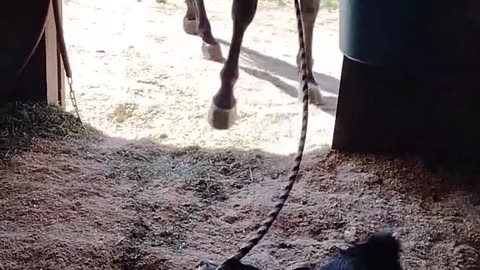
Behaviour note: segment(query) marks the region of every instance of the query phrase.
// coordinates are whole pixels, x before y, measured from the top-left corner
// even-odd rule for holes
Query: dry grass
[[[50,106],[33,103],[13,103],[5,106],[0,113],[0,156],[4,161],[13,157],[18,150],[28,150],[37,139],[43,139],[51,141],[85,138],[93,138],[100,134],[93,129],[85,127],[77,118],[70,114],[62,111],[54,106]]]

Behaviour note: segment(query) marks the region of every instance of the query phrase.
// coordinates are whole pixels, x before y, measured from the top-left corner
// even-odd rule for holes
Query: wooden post
[[[58,62],[57,66],[58,74],[58,93],[60,105],[60,107],[64,110],[66,109],[66,105],[65,84],[65,72],[62,59],[60,55],[60,52],[57,48],[57,56]],[[63,25],[63,2],[59,0],[59,6],[60,20]]]
[[[45,35],[45,39],[46,81],[46,100],[48,104],[60,106],[63,109],[65,109],[65,83],[63,66],[58,48],[57,29],[55,23],[53,9],[53,5],[49,6]]]

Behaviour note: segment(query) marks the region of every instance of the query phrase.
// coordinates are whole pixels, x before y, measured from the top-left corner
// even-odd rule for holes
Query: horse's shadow
[[[257,78],[268,81],[288,95],[297,99],[297,89],[293,86],[278,78],[281,77],[298,82],[299,75],[298,74],[297,67],[288,63],[288,62],[265,55],[242,45],[242,57],[252,63],[257,69],[239,65],[239,68],[248,74]],[[335,114],[339,84],[339,80],[330,76],[316,72],[314,72],[315,78],[321,90],[335,95],[333,96],[324,96],[325,104],[321,106],[321,109],[326,112],[333,115]],[[222,39],[217,38],[218,42],[226,46],[230,46],[230,43]]]

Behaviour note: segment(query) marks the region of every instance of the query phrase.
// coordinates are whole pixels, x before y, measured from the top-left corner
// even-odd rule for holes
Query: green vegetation
[[[338,9],[339,5],[339,0],[325,0],[323,1],[324,3],[324,7],[328,9],[329,11],[333,11]]]
[[[338,9],[339,4],[339,0],[321,0],[321,8],[325,8],[329,10],[330,11],[334,11]],[[293,0],[270,0],[272,1],[276,1],[279,5],[283,6],[293,4]]]
[[[339,0],[321,0],[321,8],[325,8],[329,10],[330,11],[334,11],[338,9],[339,4]],[[274,1],[278,3],[280,6],[284,6],[288,5],[293,4],[293,0],[271,0],[269,1]],[[164,4],[168,1],[166,0],[154,0],[158,3],[160,4]]]

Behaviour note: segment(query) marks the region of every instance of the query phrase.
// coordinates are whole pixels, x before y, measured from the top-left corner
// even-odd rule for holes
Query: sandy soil
[[[87,0],[65,2],[65,23],[82,119],[105,134],[89,138],[71,136],[67,127],[60,127],[56,139],[46,139],[51,126],[44,133],[25,128],[24,133],[33,133],[29,144],[0,163],[0,269],[193,269],[198,260],[209,259],[220,261],[234,251],[270,209],[285,180],[299,133],[300,104],[290,94],[297,87],[295,72],[296,35],[293,10],[262,2],[255,22],[246,38],[238,89],[241,118],[233,129],[225,132],[213,131],[205,120],[211,96],[218,86],[219,64],[201,60],[199,39],[184,34],[181,27],[183,2],[160,4],[153,2]],[[315,41],[322,49],[317,50],[315,70],[320,83],[330,93],[328,106],[319,109],[312,106],[308,146],[301,176],[283,212],[267,236],[244,261],[266,269],[284,269],[291,263],[303,261],[323,261],[337,247],[345,247],[351,242],[363,239],[372,232],[387,229],[398,232],[403,243],[402,262],[406,269],[425,270],[480,269],[480,187],[476,177],[444,174],[434,175],[426,172],[420,161],[328,153],[333,124],[340,55],[337,50],[336,15],[323,12],[319,18]],[[213,0],[208,5],[215,36],[222,40],[230,39],[229,3]],[[1,131],[0,150],[12,142]],[[15,130],[12,123],[7,124],[3,131]]]

